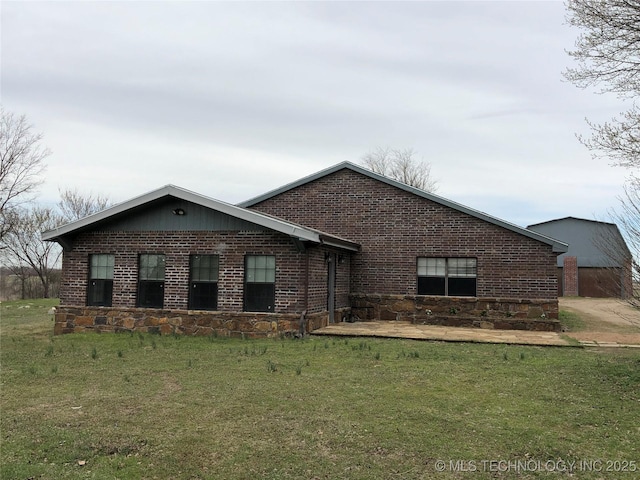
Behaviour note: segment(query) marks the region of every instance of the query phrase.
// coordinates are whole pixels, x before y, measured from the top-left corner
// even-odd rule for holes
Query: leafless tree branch
[[[65,224],[85,217],[101,211],[112,205],[110,199],[106,196],[91,193],[87,194],[82,194],[76,189],[59,190],[61,199],[57,204]]]
[[[575,44],[575,48],[568,53],[576,63],[575,67],[567,69],[564,73],[565,78],[580,88],[600,86],[600,93],[614,93],[624,100],[632,100],[630,108],[618,117],[602,124],[587,121],[592,130],[592,136],[588,138],[579,136],[579,140],[590,149],[595,157],[609,159],[613,165],[628,167],[640,167],[640,110],[635,100],[640,97],[640,2],[629,0],[568,0],[566,4],[568,13],[566,22],[582,31]]]
[[[414,149],[393,149],[386,147],[379,147],[374,150],[365,154],[361,159],[361,164],[375,173],[383,175],[416,188],[430,192],[435,192],[437,189],[437,181],[432,177],[430,164],[423,160],[417,160]]]
[[[17,116],[0,108],[0,241],[15,225],[16,214],[15,210],[20,205],[30,200],[37,187],[42,183],[41,175],[45,168],[44,161],[51,151],[41,145],[42,135],[33,131],[33,127],[28,123],[25,116]]]
[[[3,256],[3,263],[8,267],[14,270],[27,266],[33,269],[42,284],[45,298],[49,296],[51,280],[54,270],[57,266],[62,253],[61,248],[55,242],[45,242],[41,240],[41,232],[55,228],[62,223],[62,217],[52,209],[37,206],[31,209],[21,208],[15,209],[18,227],[11,230],[6,234],[3,240],[6,246]]]

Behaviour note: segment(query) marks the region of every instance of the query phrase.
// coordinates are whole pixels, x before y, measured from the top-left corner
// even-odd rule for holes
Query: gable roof
[[[290,222],[259,212],[230,204],[201,195],[173,185],[167,185],[161,188],[116,205],[107,209],[49,231],[43,232],[42,239],[48,241],[56,241],[64,245],[65,237],[96,227],[100,223],[110,220],[119,215],[155,201],[167,197],[172,197],[199,205],[266,228],[288,235],[296,240],[307,241],[318,244],[324,244],[353,251],[359,250],[359,244],[313,229]]]
[[[590,219],[579,218],[579,217],[568,216],[563,218],[554,219],[530,225],[526,228],[530,228],[548,224],[558,223],[561,222],[568,221],[587,222],[596,225],[608,225],[617,227],[615,223],[601,221]]]
[[[614,267],[622,265],[631,255],[630,251],[616,224],[612,223],[574,217],[570,216],[538,223],[529,226],[526,228],[545,234],[560,238],[569,244],[568,251],[557,259],[558,266],[563,266],[564,256],[576,256],[579,267]]]
[[[323,170],[241,203],[237,205],[244,208],[249,208],[261,202],[298,187],[345,169],[347,169],[421,197],[471,216],[549,245],[554,253],[566,252],[568,248],[567,244],[558,240],[528,229],[524,228],[455,202],[376,173],[350,162],[343,162]]]

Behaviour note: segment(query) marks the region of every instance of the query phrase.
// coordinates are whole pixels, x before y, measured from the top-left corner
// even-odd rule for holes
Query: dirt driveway
[[[560,297],[559,302],[560,309],[577,314],[584,323],[573,331],[567,331],[567,335],[581,341],[587,341],[601,343],[612,343],[640,345],[640,311],[632,307],[626,302],[618,299],[600,298]]]

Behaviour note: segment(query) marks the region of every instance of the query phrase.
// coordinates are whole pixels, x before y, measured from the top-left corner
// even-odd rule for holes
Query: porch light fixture
[[[185,210],[181,208],[177,208],[171,211],[175,215],[182,216],[186,214]]]

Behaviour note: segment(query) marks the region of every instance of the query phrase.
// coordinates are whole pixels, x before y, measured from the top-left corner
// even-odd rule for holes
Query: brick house
[[[56,314],[55,334],[92,329],[109,331],[136,330],[169,333],[268,336],[310,331],[331,322],[347,320],[402,320],[411,322],[484,327],[552,330],[558,328],[556,256],[568,248],[564,243],[368,171],[350,163],[342,163],[239,205],[231,205],[170,185],[43,234],[43,239],[60,243],[64,247],[61,305]]]

